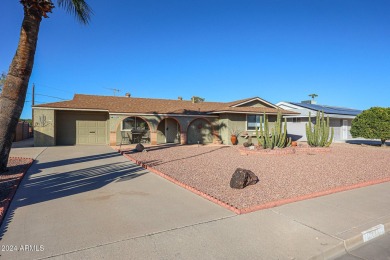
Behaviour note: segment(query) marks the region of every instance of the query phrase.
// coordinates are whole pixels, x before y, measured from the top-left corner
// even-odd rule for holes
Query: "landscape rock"
[[[142,152],[144,150],[144,146],[142,144],[138,143],[136,146],[136,148],[135,148],[137,152]]]
[[[256,184],[259,180],[258,178],[252,171],[240,168],[237,168],[233,174],[230,181],[230,187],[233,188],[238,189],[242,189],[249,185],[251,185]]]
[[[248,147],[252,146],[252,143],[248,141],[246,142],[244,142],[243,145],[244,147]]]

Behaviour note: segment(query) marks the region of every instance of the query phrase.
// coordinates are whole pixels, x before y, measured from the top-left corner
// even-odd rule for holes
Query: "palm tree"
[[[309,96],[312,98],[313,102],[315,98],[319,96],[316,94],[309,94],[308,96]]]
[[[13,133],[15,129],[23,108],[26,96],[29,80],[33,67],[39,29],[42,17],[48,18],[47,14],[52,12],[54,5],[51,0],[20,0],[24,10],[24,16],[21,29],[20,37],[16,53],[9,68],[0,98],[0,173],[7,171],[7,165],[13,137]],[[70,13],[74,14],[79,21],[84,24],[88,24],[92,11],[88,4],[83,0],[57,0],[58,6],[63,8]]]

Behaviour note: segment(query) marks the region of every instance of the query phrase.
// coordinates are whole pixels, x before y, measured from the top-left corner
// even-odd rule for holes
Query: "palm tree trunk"
[[[42,19],[38,12],[27,12],[25,7],[24,17],[22,25],[18,47],[9,69],[0,99],[0,173],[7,171],[7,165],[11,148],[13,136],[19,119],[23,109],[30,76],[32,71],[40,23]]]

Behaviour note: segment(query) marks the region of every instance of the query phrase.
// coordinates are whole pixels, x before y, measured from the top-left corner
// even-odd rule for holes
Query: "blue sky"
[[[305,1],[277,0],[158,0],[118,1],[114,4],[103,0],[88,1],[95,12],[89,26],[83,26],[60,8],[55,8],[49,19],[44,19],[41,25],[34,67],[26,100],[31,101],[31,84],[36,83],[37,103],[57,102],[61,100],[43,95],[71,99],[74,93],[113,95],[111,88],[121,89],[117,95],[123,96],[128,91],[135,97],[144,97],[176,99],[179,95],[188,100],[193,95],[204,97],[208,101],[230,101],[254,96],[258,96],[271,102],[307,100],[310,93],[317,93],[317,103],[364,109],[374,106],[390,107],[390,2],[386,0],[309,0]],[[22,7],[17,0],[3,0],[0,11],[0,20],[3,36],[0,42],[0,71],[7,71],[16,49],[23,15]],[[31,102],[27,102],[21,118],[31,118]]]

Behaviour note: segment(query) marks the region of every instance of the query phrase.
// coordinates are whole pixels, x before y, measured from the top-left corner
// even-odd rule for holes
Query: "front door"
[[[348,120],[343,120],[342,129],[342,139],[344,139],[344,140],[348,138]]]
[[[165,131],[166,143],[177,143],[179,142],[178,138],[179,130],[179,126],[177,122],[174,120],[169,118],[165,120]]]

